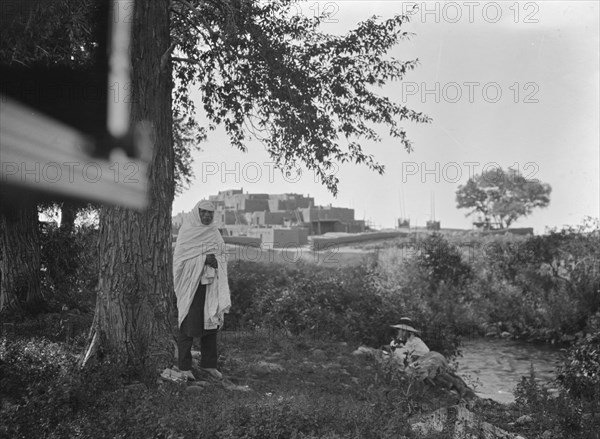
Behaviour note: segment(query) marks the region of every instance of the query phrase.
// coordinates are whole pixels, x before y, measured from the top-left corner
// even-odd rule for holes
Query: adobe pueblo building
[[[279,248],[292,245],[299,246],[308,244],[308,236],[334,232],[351,233],[361,233],[365,231],[365,221],[354,219],[354,209],[330,206],[315,206],[313,197],[293,193],[279,194],[253,193],[244,193],[243,188],[221,191],[216,195],[212,195],[208,198],[216,207],[214,219],[227,242],[256,243],[264,247]],[[173,220],[173,225],[176,230],[180,227],[183,215],[179,213]]]

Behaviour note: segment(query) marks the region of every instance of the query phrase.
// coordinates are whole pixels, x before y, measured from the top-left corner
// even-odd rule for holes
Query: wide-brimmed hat
[[[420,333],[420,331],[414,328],[413,325],[412,319],[408,317],[401,317],[399,323],[395,325],[390,325],[392,328],[405,330],[410,332],[419,333]]]
[[[396,325],[391,325],[392,328],[401,329],[410,332],[416,333],[420,333],[420,331],[416,329],[411,326],[403,324],[398,324]]]

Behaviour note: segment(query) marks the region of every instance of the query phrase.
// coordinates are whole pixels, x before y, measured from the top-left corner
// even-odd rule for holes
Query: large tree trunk
[[[148,209],[141,213],[118,207],[103,207],[100,213],[100,231],[99,244],[100,270],[95,319],[91,334],[91,341],[84,363],[100,348],[104,354],[133,368],[139,372],[152,372],[154,367],[163,367],[173,359],[172,335],[169,327],[170,298],[172,294],[171,212],[174,193],[171,98],[172,83],[170,62],[161,67],[161,58],[169,49],[169,0],[137,1],[132,32],[132,119],[134,123],[144,120],[151,122],[154,128],[154,151],[149,169],[150,189],[150,201]]]
[[[36,204],[15,206],[10,210],[0,211],[0,312],[21,311],[39,312],[42,308],[44,303],[40,287],[40,258],[38,228],[38,216]]]

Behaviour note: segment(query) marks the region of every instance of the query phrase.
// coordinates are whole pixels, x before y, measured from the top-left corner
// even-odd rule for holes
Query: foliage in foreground
[[[576,398],[591,400],[600,398],[600,313],[597,314],[590,318],[590,333],[570,348],[568,355],[568,359],[559,369],[559,379],[564,388],[568,391],[570,395]],[[600,406],[598,411],[600,414]]]
[[[516,407],[529,416],[530,420],[527,425],[526,436],[531,437],[540,437],[547,431],[551,431],[552,437],[589,438],[596,437],[600,423],[600,386],[591,387],[586,398],[574,397],[567,388],[561,387],[558,395],[552,396],[547,389],[538,382],[534,369],[532,368],[528,377],[523,377],[514,392],[516,400]],[[574,360],[572,352],[562,367],[569,371],[569,363]]]
[[[15,438],[45,437],[50,438],[72,437],[76,438],[135,437],[166,438],[170,437],[261,438],[291,437],[306,438],[327,437],[383,438],[405,433],[407,415],[394,417],[383,393],[376,391],[371,395],[366,392],[366,386],[376,385],[385,389],[384,381],[377,384],[370,372],[349,355],[349,347],[326,349],[338,355],[331,360],[340,362],[364,384],[357,388],[347,375],[340,373],[341,364],[335,363],[336,368],[323,368],[316,363],[307,364],[305,360],[315,346],[323,346],[319,341],[294,337],[280,336],[274,336],[228,340],[221,355],[222,367],[227,374],[249,377],[253,391],[249,393],[233,393],[215,385],[198,392],[191,392],[183,385],[169,382],[157,383],[126,383],[124,370],[115,365],[105,364],[98,368],[82,372],[76,366],[76,359],[64,344],[52,343],[42,339],[3,339],[0,351],[2,395],[0,436]],[[286,372],[257,380],[250,366],[270,352],[281,354],[278,361],[286,365]],[[312,367],[315,371],[307,377],[306,367]],[[343,353],[349,360],[339,360]]]
[[[126,371],[118,366],[105,363],[94,369],[82,371],[77,368],[77,358],[68,344],[50,342],[42,338],[3,338],[0,347],[0,418],[0,436],[14,438],[46,437],[55,439],[64,437],[98,439],[108,437],[186,438],[211,437],[223,439],[260,438],[413,438],[408,421],[414,415],[457,403],[457,396],[431,390],[421,395],[415,387],[410,393],[407,384],[389,377],[370,360],[351,355],[353,345],[328,342],[305,336],[289,336],[284,333],[250,332],[221,335],[220,368],[231,378],[250,385],[252,392],[232,392],[215,385],[193,393],[185,385],[168,382],[130,383]],[[522,380],[516,390],[517,404],[508,407],[482,400],[473,402],[472,409],[494,424],[534,439],[549,430],[555,437],[589,439],[600,427],[598,395],[591,399],[577,398],[563,390],[557,398],[552,398],[533,375]],[[256,363],[266,360],[283,365],[283,370],[264,375],[255,371]],[[523,415],[528,415],[531,421],[517,427],[513,422]]]

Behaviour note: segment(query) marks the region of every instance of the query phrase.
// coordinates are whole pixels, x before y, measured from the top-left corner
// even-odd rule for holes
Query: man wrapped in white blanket
[[[192,364],[191,351],[194,337],[199,337],[201,342],[201,352],[200,369],[216,379],[221,379],[222,375],[217,369],[217,329],[223,325],[224,314],[229,311],[231,304],[227,272],[227,256],[225,252],[224,242],[219,231],[213,222],[215,206],[210,202],[205,200],[197,203],[192,211],[184,215],[183,223],[179,232],[174,253],[174,287],[177,298],[178,320],[180,331],[178,342],[178,367],[191,380],[195,379],[191,369]]]

